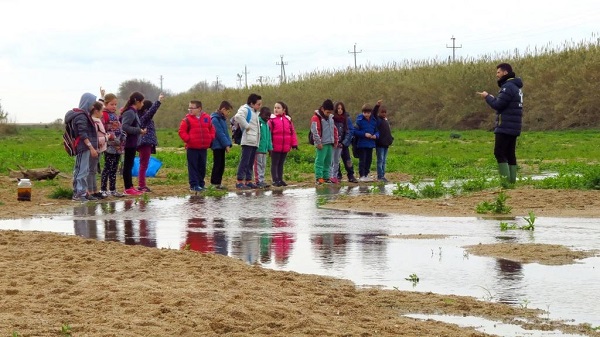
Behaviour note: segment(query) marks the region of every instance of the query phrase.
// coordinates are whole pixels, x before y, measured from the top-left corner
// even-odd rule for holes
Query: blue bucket
[[[148,169],[147,167],[146,173],[146,177],[155,177],[158,171],[161,167],[163,163],[159,160],[151,156],[149,160]],[[136,156],[134,159],[134,164],[132,170],[132,176],[137,177],[139,172],[139,157]]]

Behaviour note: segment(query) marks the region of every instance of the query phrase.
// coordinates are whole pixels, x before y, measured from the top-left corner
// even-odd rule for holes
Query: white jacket
[[[241,145],[245,145],[249,146],[258,147],[260,138],[259,112],[258,112],[251,108],[248,104],[243,104],[238,110],[234,118],[240,127],[242,127],[243,131],[241,142]],[[251,112],[250,122],[248,124],[247,120],[248,108]]]

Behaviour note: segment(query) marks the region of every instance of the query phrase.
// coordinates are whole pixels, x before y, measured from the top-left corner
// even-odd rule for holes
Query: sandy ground
[[[393,290],[357,288],[348,281],[319,276],[269,270],[221,255],[123,245],[49,233],[9,231],[0,231],[0,335],[7,336],[17,332],[19,336],[66,336],[69,331],[74,336],[238,336],[270,335],[275,336],[486,336],[471,329],[433,321],[421,321],[401,316],[407,313],[474,315],[507,322],[519,318],[529,319],[525,327],[548,330],[559,328],[566,332],[600,336],[585,325],[573,326],[544,320],[542,311],[515,307],[465,297]],[[452,216],[476,216],[474,209],[480,201],[494,201],[498,191],[487,191],[467,196],[438,200],[418,200],[372,195],[340,198],[326,207],[359,211]],[[600,215],[600,192],[522,189],[508,190],[508,205],[513,207],[513,215],[524,216],[531,210],[538,216],[594,217]],[[18,218],[65,213],[72,209],[73,201],[47,199],[50,189],[34,185],[31,202],[17,202],[16,183],[6,178],[0,181],[0,218]],[[536,261],[538,255],[568,255],[570,259],[539,262],[551,264],[571,263],[594,252],[570,252],[566,247],[549,245],[519,245],[515,247],[482,245],[469,247],[471,253],[508,258],[526,263]],[[153,186],[151,197],[183,195],[186,186]]]

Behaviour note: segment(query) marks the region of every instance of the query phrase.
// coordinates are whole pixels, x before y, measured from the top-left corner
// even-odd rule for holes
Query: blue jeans
[[[376,149],[377,163],[376,162],[377,170],[377,178],[380,179],[384,178],[385,176],[387,158],[388,148],[386,147],[377,147]]]

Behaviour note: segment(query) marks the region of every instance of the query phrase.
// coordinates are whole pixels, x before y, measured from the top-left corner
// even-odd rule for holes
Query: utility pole
[[[240,88],[242,87],[242,83],[241,85],[243,75],[238,73],[237,75],[238,87]]]
[[[357,70],[357,67],[356,54],[361,53],[362,53],[362,49],[361,51],[356,51],[356,44],[355,42],[353,51],[348,51],[348,53],[354,54],[354,60],[355,70]]]
[[[160,82],[160,91],[162,94],[163,90],[163,77],[161,74],[159,78]]]
[[[248,84],[247,77],[248,79],[247,75],[250,73],[247,70],[247,68],[245,64],[244,70],[245,86],[246,89],[248,89]]]
[[[281,60],[280,64],[279,62],[276,62],[276,65],[280,65],[281,66],[280,77],[280,84],[286,82],[285,65],[289,64],[288,63],[283,61],[283,55],[280,55]]]
[[[455,38],[453,35],[451,39],[452,41],[452,45],[451,47],[447,45],[446,44],[446,48],[452,48],[452,62],[456,61],[455,60],[455,50],[463,47],[462,46],[462,45],[457,47],[456,45],[455,47]]]
[[[219,77],[217,74],[216,79],[216,91],[219,91]]]

